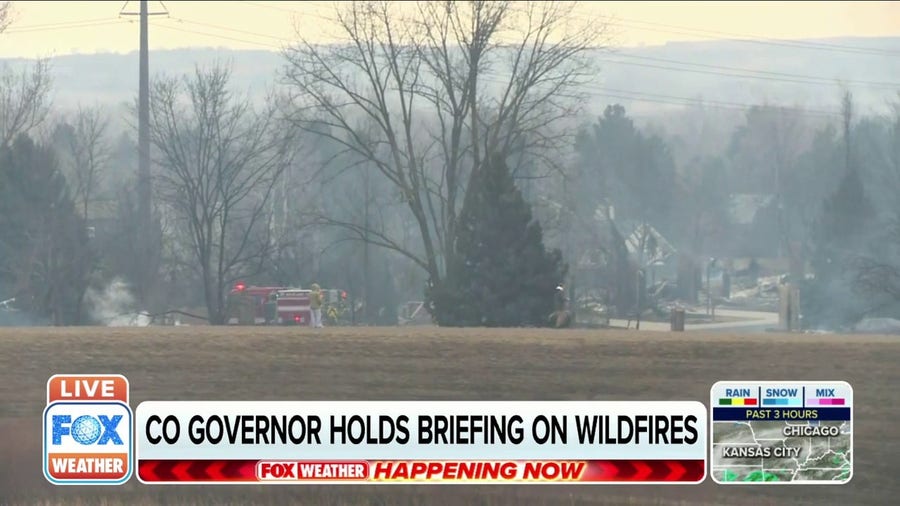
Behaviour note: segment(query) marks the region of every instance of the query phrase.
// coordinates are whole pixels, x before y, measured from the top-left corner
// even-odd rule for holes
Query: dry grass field
[[[391,328],[333,328],[315,333],[309,329],[265,328],[160,327],[152,328],[0,328],[0,505],[11,504],[177,504],[444,505],[657,504],[661,505],[752,504],[880,505],[896,503],[900,490],[900,338],[883,336],[674,333],[572,330]],[[283,486],[277,487],[143,486],[134,479],[122,487],[55,487],[46,482],[41,473],[41,419],[47,378],[55,373],[124,373],[131,382],[132,407],[145,400],[425,400],[630,400],[708,400],[710,384],[722,379],[847,380],[855,390],[854,478],[845,486],[720,486],[710,480],[696,486],[381,486]]]

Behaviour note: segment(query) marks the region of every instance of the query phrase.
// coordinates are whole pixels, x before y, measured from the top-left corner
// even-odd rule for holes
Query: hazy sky
[[[576,11],[586,18],[613,16],[616,42],[621,46],[655,45],[678,40],[706,40],[739,36],[792,39],[797,38],[849,36],[883,36],[900,35],[900,2],[583,2]],[[164,3],[170,15],[151,18],[150,47],[157,49],[201,46],[249,49],[276,49],[293,38],[295,25],[314,40],[334,40],[333,2],[212,2],[170,1]],[[13,2],[15,21],[0,38],[0,57],[29,57],[101,52],[129,52],[138,49],[138,26],[135,16],[118,18],[124,2]],[[133,1],[124,6],[126,11],[138,11],[139,2]],[[162,2],[150,2],[151,11],[163,10]]]

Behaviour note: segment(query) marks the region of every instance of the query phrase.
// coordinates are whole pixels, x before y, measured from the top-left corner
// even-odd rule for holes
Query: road
[[[753,311],[721,308],[715,310],[716,316],[726,317],[730,320],[735,319],[741,320],[707,323],[685,323],[685,331],[717,331],[724,330],[744,332],[763,332],[769,329],[777,328],[779,320],[778,313],[773,312]],[[655,322],[641,321],[640,330],[657,331],[671,331],[670,322]],[[626,328],[629,320],[622,319],[610,319],[610,326]],[[635,321],[631,321],[631,328],[634,328]]]

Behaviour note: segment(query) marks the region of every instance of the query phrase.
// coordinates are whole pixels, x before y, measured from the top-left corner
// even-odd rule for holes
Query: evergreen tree
[[[843,178],[835,192],[825,201],[816,233],[817,253],[815,260],[818,274],[829,275],[831,270],[828,266],[839,263],[841,259],[859,249],[858,242],[874,216],[870,202],[866,195],[862,181],[857,171],[852,169]]]
[[[0,299],[16,297],[16,306],[34,318],[60,325],[80,324],[84,309],[84,297],[94,258],[89,246],[85,223],[77,211],[64,176],[58,169],[57,162],[51,149],[37,143],[21,133],[9,147],[0,148]]]
[[[875,216],[874,208],[867,196],[858,166],[853,143],[853,104],[852,97],[849,92],[844,94],[842,101],[842,117],[845,172],[837,188],[825,201],[813,233],[814,253],[812,261],[815,279],[808,283],[801,281],[801,291],[805,292],[802,304],[806,327],[845,327],[856,322],[863,315],[865,302],[851,295],[853,261],[862,251],[871,224]]]
[[[853,101],[847,92],[842,99],[842,117],[845,172],[835,192],[825,200],[813,234],[815,251],[813,258],[814,280],[810,283],[805,283],[804,312],[807,326],[843,327],[853,323],[861,317],[862,303],[856,298],[849,296],[852,280],[847,277],[854,257],[861,251],[865,234],[874,215],[872,206],[866,195],[862,179],[855,161],[852,138]]]
[[[555,288],[565,277],[567,268],[558,249],[548,252],[544,246],[541,226],[532,216],[530,206],[522,197],[503,158],[495,155],[481,170],[472,176],[460,216],[453,258],[447,266],[447,273],[441,284],[432,288],[429,294],[434,318],[440,326],[547,326],[553,307]]]
[[[853,259],[861,250],[866,231],[873,216],[872,208],[866,195],[861,179],[856,170],[851,170],[846,173],[837,189],[823,204],[822,211],[813,235],[815,252],[811,262],[816,277],[810,282],[801,281],[802,303],[805,326],[813,328],[840,328],[854,323],[861,315],[864,304],[859,298],[851,296]]]

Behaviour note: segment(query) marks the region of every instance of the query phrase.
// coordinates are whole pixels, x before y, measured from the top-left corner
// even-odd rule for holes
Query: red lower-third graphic
[[[272,483],[567,483],[700,483],[705,477],[705,460],[460,460],[361,460],[327,461],[295,460],[143,460],[138,462],[138,477],[144,483],[232,483],[247,482]]]

